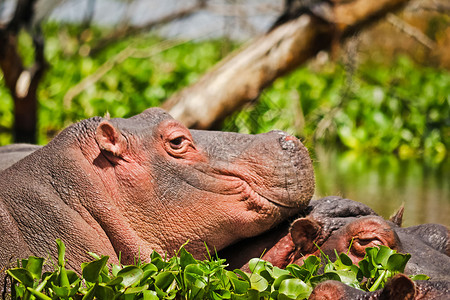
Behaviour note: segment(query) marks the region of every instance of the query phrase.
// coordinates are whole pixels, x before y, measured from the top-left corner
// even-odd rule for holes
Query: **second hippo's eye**
[[[357,238],[353,240],[352,248],[352,252],[356,255],[361,257],[365,257],[364,256],[366,252],[366,248],[371,247],[375,247],[380,245],[384,245],[385,244],[376,237],[372,237],[374,238]]]

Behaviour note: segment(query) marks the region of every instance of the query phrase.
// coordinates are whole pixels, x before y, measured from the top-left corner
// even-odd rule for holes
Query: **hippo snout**
[[[272,164],[272,171],[270,175],[272,179],[265,191],[259,192],[267,199],[281,206],[294,207],[305,207],[313,195],[315,185],[313,167],[307,148],[303,145],[299,139],[281,130],[274,130],[266,134],[267,136],[276,139],[277,143],[273,143],[269,151],[260,155],[267,156],[266,161],[267,164]],[[262,143],[272,144],[263,139]],[[255,186],[255,190],[260,189]],[[265,146],[260,148],[267,149]]]
[[[232,143],[228,143],[229,151],[234,152],[233,158],[231,162],[232,168],[236,172],[237,176],[244,180],[251,188],[255,192],[263,198],[280,207],[288,208],[293,211],[306,207],[313,195],[315,185],[313,167],[307,148],[303,145],[299,139],[281,130],[274,130],[269,132],[255,135],[243,135],[235,134],[231,137],[237,138],[240,142],[237,146]]]

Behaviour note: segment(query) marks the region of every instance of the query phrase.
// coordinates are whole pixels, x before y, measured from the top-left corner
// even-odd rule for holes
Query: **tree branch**
[[[172,116],[191,128],[207,129],[214,126],[232,112],[257,98],[263,89],[269,85],[277,78],[296,68],[315,55],[321,50],[330,48],[337,29],[342,40],[347,38],[365,26],[383,17],[390,11],[396,10],[406,4],[409,0],[354,0],[356,1],[337,3],[333,8],[334,24],[327,24],[321,19],[307,14],[274,28],[269,32],[261,37],[256,39],[241,50],[226,58],[205,75],[196,83],[175,94],[162,105]]]
[[[407,23],[400,18],[393,14],[389,13],[386,18],[389,23],[390,23],[401,31],[413,38],[418,42],[430,49],[435,49],[436,47],[436,43],[417,28]]]

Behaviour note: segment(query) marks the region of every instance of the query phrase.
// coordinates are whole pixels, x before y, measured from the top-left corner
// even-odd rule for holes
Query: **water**
[[[329,195],[337,195],[364,203],[373,209],[384,218],[389,218],[404,202],[405,208],[403,220],[404,227],[427,223],[439,223],[450,227],[450,160],[448,159],[438,166],[427,166],[423,161],[417,160],[400,161],[396,156],[373,156],[366,154],[351,152],[340,153],[334,150],[317,147],[314,160],[316,180],[316,198]]]

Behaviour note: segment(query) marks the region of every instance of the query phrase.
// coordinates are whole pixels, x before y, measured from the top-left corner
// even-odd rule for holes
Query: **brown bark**
[[[271,84],[275,79],[298,67],[316,54],[320,50],[329,48],[338,36],[342,40],[371,23],[383,17],[388,12],[394,11],[406,4],[410,0],[356,0],[349,2],[337,3],[333,8],[334,24],[325,22],[320,18],[304,14],[298,18],[278,26],[266,34],[258,38],[242,49],[226,58],[197,82],[175,94],[162,105],[172,116],[191,128],[206,129],[211,128],[232,112],[240,108],[245,104],[256,99],[264,88]]]
[[[35,63],[29,68],[25,68],[18,50],[18,35],[22,27],[28,27],[31,23],[32,13],[31,9],[36,0],[21,0],[17,2],[17,6],[13,18],[6,27],[0,29],[0,68],[4,75],[6,85],[10,91],[14,102],[14,123],[13,130],[15,142],[36,143],[37,115],[37,88],[47,66],[44,56],[44,41],[37,31],[33,37],[35,52]]]

